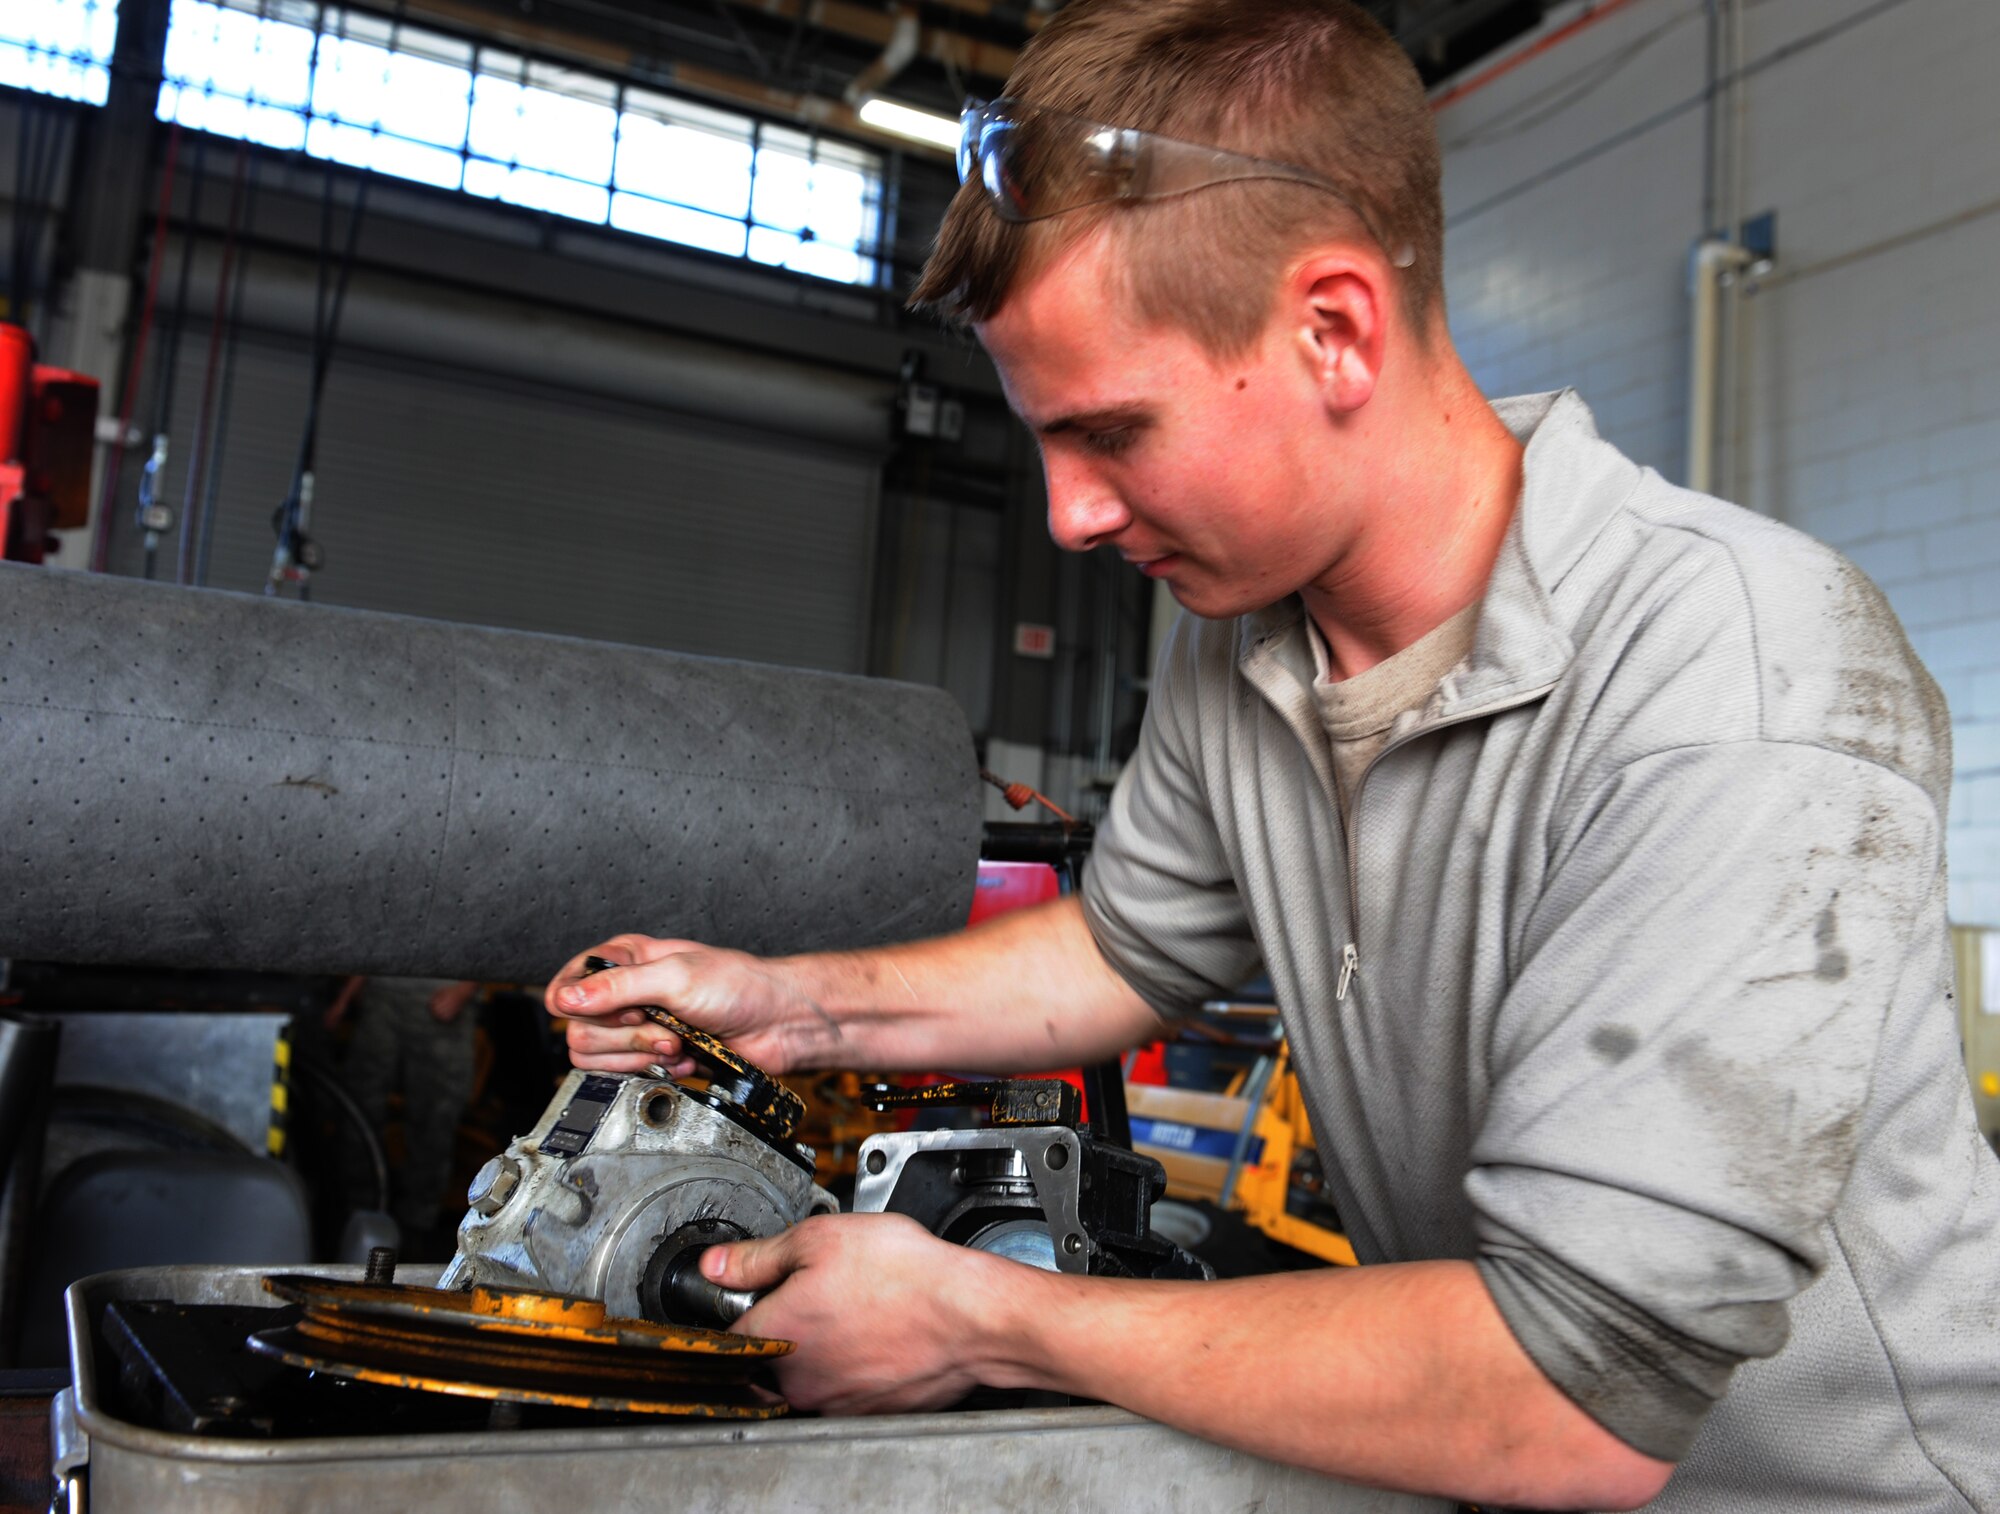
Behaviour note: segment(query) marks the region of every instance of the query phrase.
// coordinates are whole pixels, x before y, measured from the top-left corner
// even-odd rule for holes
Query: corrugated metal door
[[[312,528],[327,557],[312,586],[315,601],[841,671],[863,670],[876,462],[817,444],[459,371],[430,371],[421,362],[342,352],[326,387]],[[308,359],[302,345],[247,332],[240,345],[208,582],[220,588],[260,590],[271,558],[271,515],[289,479],[303,415]],[[182,341],[168,502],[180,504],[207,333],[194,325]],[[120,523],[116,569],[135,572],[139,553],[127,506]],[[172,544],[162,549],[159,577],[174,577]]]

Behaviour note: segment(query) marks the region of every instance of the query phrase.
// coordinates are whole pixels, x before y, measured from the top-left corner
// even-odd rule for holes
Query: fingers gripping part
[[[686,1054],[709,1073],[712,1091],[738,1111],[742,1117],[776,1146],[789,1142],[804,1118],[804,1104],[800,1096],[708,1034],[658,1006],[638,1006],[647,1019],[678,1036]],[[623,965],[593,954],[585,959],[581,974],[588,976]]]

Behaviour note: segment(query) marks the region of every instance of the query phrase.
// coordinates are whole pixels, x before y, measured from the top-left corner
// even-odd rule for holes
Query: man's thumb
[[[789,1230],[767,1238],[711,1246],[700,1257],[700,1271],[705,1278],[725,1288],[763,1292],[773,1288],[795,1269]]]

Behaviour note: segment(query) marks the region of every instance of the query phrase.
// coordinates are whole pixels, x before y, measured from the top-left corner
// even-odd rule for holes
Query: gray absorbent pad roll
[[[773,952],[866,945],[936,933],[962,925],[972,896],[980,835],[980,789],[969,730],[955,702],[939,689],[12,565],[0,566],[0,956],[79,962],[422,975],[539,983],[580,950],[624,930]]]

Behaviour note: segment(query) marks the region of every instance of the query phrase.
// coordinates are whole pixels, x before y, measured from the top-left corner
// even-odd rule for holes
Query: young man
[[[1064,1278],[951,1247],[892,1217],[837,1217],[711,1254],[719,1279],[771,1292],[741,1328],[799,1342],[782,1380],[795,1403],[843,1413],[938,1406],[976,1382],[1055,1388],[1110,1401],[1229,1445],[1357,1480],[1502,1504],[1725,1510],[2000,1508],[2000,1167],[1975,1133],[1950,1010],[1942,883],[1948,727],[1941,701],[1878,593],[1840,558],[1788,530],[1671,487],[1601,442],[1574,394],[1486,403],[1453,353],[1443,314],[1436,145],[1420,84],[1390,38],[1347,0],[1076,0],[1025,51],[1006,100],[968,116],[967,184],[949,213],[919,297],[973,323],[1045,456],[1052,533],[1067,548],[1114,547],[1185,605],[1081,897],[934,943],[776,960],[633,936],[595,948],[632,966],[550,988],[579,1064],[630,1071],[681,1054],[629,1010],[666,1003],[776,1071],[818,1066],[1044,1068],[1107,1055],[1267,964],[1360,1268],[1195,1286]]]

